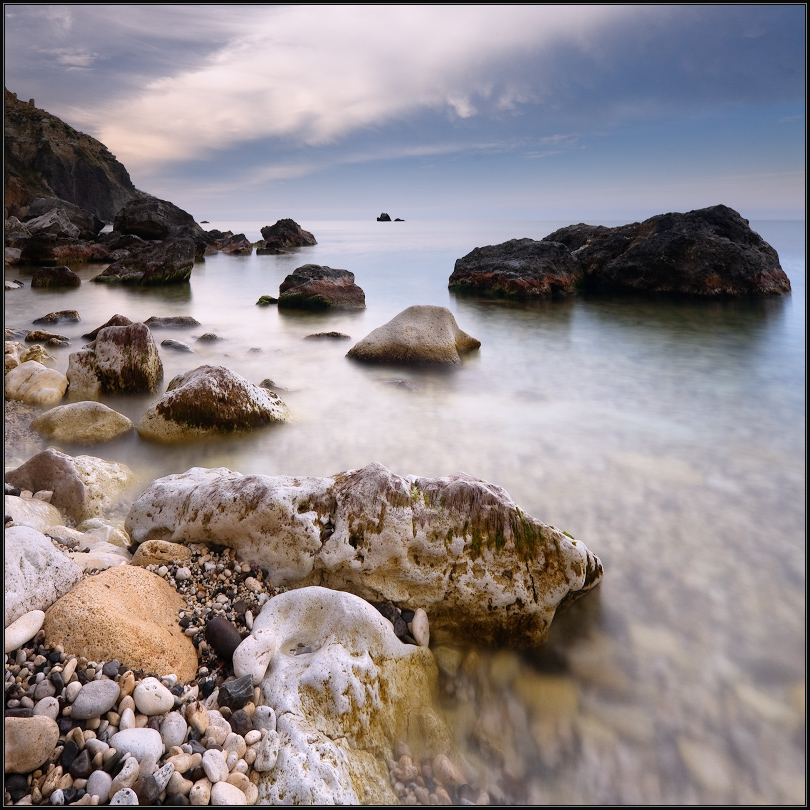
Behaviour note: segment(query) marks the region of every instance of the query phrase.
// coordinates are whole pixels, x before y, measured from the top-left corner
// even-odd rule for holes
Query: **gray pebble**
[[[85,790],[90,796],[95,795],[99,796],[99,804],[105,804],[109,798],[109,793],[112,783],[112,779],[111,775],[102,770],[97,770],[92,773],[88,779]]]
[[[83,686],[74,700],[71,716],[76,719],[86,719],[99,717],[113,708],[118,701],[120,694],[120,689],[117,683],[111,680],[97,680],[90,682]]]

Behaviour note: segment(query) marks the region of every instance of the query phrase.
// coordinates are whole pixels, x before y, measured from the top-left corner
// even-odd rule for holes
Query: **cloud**
[[[98,54],[85,50],[58,49],[50,52],[58,64],[69,68],[90,68],[98,57]],[[47,51],[43,54],[48,55]]]

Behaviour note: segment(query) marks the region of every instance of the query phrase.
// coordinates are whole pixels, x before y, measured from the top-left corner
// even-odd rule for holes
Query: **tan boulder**
[[[6,773],[14,773],[27,774],[37,769],[49,759],[53,752],[59,739],[59,728],[56,721],[44,715],[23,718],[7,717],[4,722],[4,742],[5,758],[4,769]]]
[[[51,504],[39,499],[27,498],[11,495],[5,495],[5,514],[11,517],[14,525],[27,525],[41,532],[46,532],[50,527],[63,525],[65,519],[59,510]]]
[[[58,441],[92,444],[111,440],[133,429],[133,424],[129,418],[101,403],[93,401],[85,401],[59,406],[46,412],[32,421],[31,428],[44,437]]]
[[[461,354],[479,348],[481,342],[460,330],[452,313],[445,307],[426,305],[415,305],[407,308],[387,323],[374,330],[348,351],[347,356],[362,361],[390,363],[424,363],[457,364],[461,362]]]
[[[191,561],[191,553],[188,546],[157,539],[147,541],[139,546],[132,559],[132,564],[144,567],[154,564],[159,565],[170,563],[185,563]]]
[[[44,407],[50,407],[58,404],[63,397],[67,388],[67,377],[57,370],[47,368],[35,360],[27,360],[9,371],[5,376],[5,396],[9,399],[22,401],[28,404]]]
[[[182,681],[193,679],[197,670],[197,653],[190,639],[185,636],[178,622],[178,612],[185,604],[181,596],[162,578],[138,566],[120,565],[83,580],[47,610],[44,625],[46,636],[54,645],[61,644],[68,653],[99,661],[118,660],[130,668],[160,675],[174,674]]]

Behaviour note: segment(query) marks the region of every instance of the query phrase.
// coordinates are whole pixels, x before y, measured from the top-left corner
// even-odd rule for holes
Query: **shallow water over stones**
[[[402,223],[394,233],[380,223],[310,223],[319,244],[283,255],[211,256],[194,268],[190,285],[161,289],[116,288],[87,283],[103,266],[76,267],[83,285],[67,290],[30,289],[31,271],[17,266],[5,274],[27,286],[6,292],[6,326],[31,330],[33,320],[58,309],[77,309],[83,321],[58,325],[71,346],[48,348],[61,372],[87,332],[119,313],[140,322],[150,316],[193,315],[201,326],[153,330],[157,342],[171,336],[193,347],[195,354],[160,350],[166,380],[205,363],[227,366],[256,384],[270,377],[296,419],[240,438],[197,442],[166,449],[130,435],[92,448],[54,445],[71,454],[92,453],[135,469],[142,489],[154,478],[198,466],[226,466],[245,474],[329,475],[378,461],[399,475],[440,476],[460,470],[502,486],[525,511],[582,539],[604,562],[605,578],[598,588],[555,618],[547,647],[532,653],[436,648],[441,699],[466,760],[493,801],[551,803],[803,803],[805,794],[804,285],[803,223],[751,223],[776,249],[794,290],[790,297],[736,301],[699,301],[638,298],[575,298],[532,306],[451,295],[446,286],[454,261],[476,247],[522,237],[540,238],[566,223]],[[308,334],[335,331],[360,339],[414,303],[449,307],[462,330],[481,340],[482,348],[451,369],[362,366],[344,358],[349,341],[305,340]],[[366,293],[367,310],[356,313],[289,313],[254,303],[263,295],[275,296],[285,276],[306,262],[348,268]],[[158,396],[106,397],[104,403],[137,422]],[[32,437],[22,429],[7,436],[6,469],[32,456]],[[212,223],[258,240],[261,223]],[[196,340],[206,332],[224,338],[214,343]],[[417,793],[402,780],[402,800]]]

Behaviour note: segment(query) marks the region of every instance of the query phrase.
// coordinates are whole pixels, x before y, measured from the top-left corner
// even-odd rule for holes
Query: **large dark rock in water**
[[[18,100],[16,94],[6,90],[4,129],[5,216],[24,216],[30,204],[38,198],[56,197],[85,209],[104,221],[111,222],[124,203],[143,195],[133,185],[126,169],[104,145],[94,138],[74,129],[56,117],[26,101]]]
[[[724,204],[685,213],[662,214],[641,222],[613,228],[580,224],[566,227],[548,235],[543,241],[566,244],[585,272],[585,289],[595,291],[632,291],[691,295],[734,296],[783,294],[790,292],[790,281],[780,266],[777,252],[749,227],[749,222]]]
[[[33,288],[68,287],[78,287],[81,283],[80,277],[66,266],[59,267],[44,267],[35,271],[32,277],[31,286]]]
[[[57,212],[63,216],[78,229],[78,238],[85,240],[94,240],[104,227],[104,222],[91,212],[68,201],[53,197],[35,199],[28,208],[27,212],[23,219],[30,227],[30,222],[53,212]]]
[[[347,270],[312,264],[307,264],[298,268],[291,274],[287,276],[280,286],[278,304],[279,308],[306,309],[358,309],[366,307],[364,291],[354,283],[354,274]]]
[[[195,242],[189,238],[170,237],[159,242],[148,242],[140,249],[135,247],[124,257],[112,263],[100,274],[92,279],[95,283],[119,283],[131,285],[152,286],[188,282],[193,268],[196,250]]]
[[[266,226],[261,229],[261,234],[265,244],[263,249],[267,250],[316,245],[316,240],[312,234],[302,229],[294,220],[288,218],[279,220],[273,226]]]
[[[583,277],[582,267],[566,246],[552,241],[541,241],[526,238],[511,240],[498,245],[476,248],[464,257],[456,261],[454,270],[449,279],[449,287],[457,291],[481,294],[522,298],[557,296],[575,292]]]
[[[175,229],[187,226],[204,234],[203,229],[196,223],[191,215],[170,202],[153,197],[147,197],[130,201],[116,215],[114,223],[114,231],[125,234],[133,234],[145,239],[163,239],[176,234]]]
[[[390,222],[391,218],[389,214],[382,212],[378,218],[377,216],[377,221],[384,222]]]

